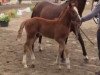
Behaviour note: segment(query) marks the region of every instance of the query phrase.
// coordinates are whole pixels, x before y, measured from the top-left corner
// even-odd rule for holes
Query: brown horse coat
[[[48,2],[46,1],[45,1],[38,3],[34,8],[34,9],[32,13],[31,18],[34,17],[42,17],[46,19],[51,19],[51,20],[59,17],[60,14],[63,9],[66,5],[67,4],[69,3],[67,1],[64,3],[60,5],[56,5]],[[86,1],[88,0],[75,0],[78,2],[75,2],[77,6],[78,11],[80,16],[82,16],[82,13],[85,7]],[[81,45],[84,57],[85,61],[88,62],[85,60],[88,60],[87,55],[86,48],[85,50],[84,42],[80,33],[76,34],[78,35],[78,39]],[[41,49],[41,44],[42,36],[39,36],[39,49],[41,52],[42,47]],[[75,28],[73,27],[71,27],[71,31],[73,31],[76,36]],[[67,37],[65,42],[67,43],[67,39],[68,39]]]
[[[80,23],[80,20],[78,16],[79,15],[74,15],[78,13],[74,10],[73,6],[69,3],[69,6],[66,6],[66,9],[63,10],[58,19],[52,20],[48,20],[43,18],[37,17],[32,18],[25,21],[24,21],[20,27],[20,29],[19,29],[17,38],[20,38],[22,34],[22,33],[24,26],[27,34],[27,39],[25,44],[24,47],[23,63],[24,67],[27,67],[26,60],[26,52],[29,50],[31,53],[31,59],[33,60],[35,59],[34,52],[32,50],[32,44],[33,46],[36,39],[37,39],[37,35],[40,34],[46,37],[54,39],[58,42],[59,46],[59,52],[58,61],[60,61],[59,58],[60,60],[60,56],[64,50],[65,54],[66,52],[66,59],[64,59],[68,61],[67,62],[65,61],[67,65],[67,68],[70,69],[70,62],[68,52],[69,51],[65,50],[65,40],[68,36],[70,32],[71,27],[73,27],[70,25],[74,25],[76,24],[71,24],[71,23],[74,17],[74,20],[77,20],[75,19],[79,20]],[[78,25],[77,23],[76,25]]]

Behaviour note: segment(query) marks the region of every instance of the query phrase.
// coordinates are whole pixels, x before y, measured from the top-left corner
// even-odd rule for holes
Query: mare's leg
[[[76,31],[73,31],[75,35],[77,35],[78,35],[78,39],[81,45],[84,57],[84,61],[87,62],[88,62],[88,58],[87,53],[85,47],[84,42],[80,33],[80,32],[77,34],[75,32]]]
[[[40,35],[39,38],[39,46],[38,46],[40,53],[42,50],[41,44],[42,40],[42,35]]]
[[[38,34],[37,33],[36,37],[39,38],[38,44],[39,42],[38,48],[41,53],[42,49],[41,45],[42,39],[42,35]],[[33,42],[32,49],[34,52],[34,44]]]
[[[97,39],[98,49],[99,61],[100,59],[100,26],[97,31]]]

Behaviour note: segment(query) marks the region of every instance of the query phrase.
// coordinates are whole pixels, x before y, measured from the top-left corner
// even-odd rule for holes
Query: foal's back
[[[65,33],[64,31],[68,30],[68,28],[66,28],[66,26],[62,24],[62,22],[57,19],[53,20],[46,19],[39,17],[35,17],[30,19],[29,19],[24,22],[26,22],[25,25],[26,31],[29,35],[30,34],[34,35],[32,34],[37,35],[35,34],[40,33],[42,36],[42,34],[46,37],[52,38],[52,40],[55,36],[55,33],[59,33],[60,30],[60,32],[64,32],[65,35],[66,31]],[[62,31],[62,29],[63,29],[63,30]]]

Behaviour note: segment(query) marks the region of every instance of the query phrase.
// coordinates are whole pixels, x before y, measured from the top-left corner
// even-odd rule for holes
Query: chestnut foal
[[[26,56],[27,58],[26,53],[28,51],[30,51],[31,55],[32,64],[33,66],[35,58],[34,53],[33,49],[32,51],[32,46],[40,34],[41,35],[42,35],[49,38],[53,39],[58,42],[59,46],[59,51],[58,49],[59,53],[58,56],[57,61],[59,65],[59,69],[61,67],[60,65],[61,59],[61,55],[64,50],[65,64],[66,64],[68,69],[70,69],[70,65],[69,54],[67,49],[65,49],[65,43],[66,37],[67,39],[70,32],[70,28],[71,30],[72,25],[77,25],[75,24],[71,24],[71,23],[74,17],[74,21],[75,20],[78,18],[79,21],[77,22],[81,23],[78,15],[74,8],[74,5],[73,7],[70,1],[68,5],[66,5],[66,6],[62,12],[61,13],[58,19],[52,20],[48,20],[43,18],[37,17],[33,17],[35,18],[28,19],[22,23],[18,32],[18,34],[17,39],[21,38],[23,29],[25,27],[26,32],[27,36],[26,43],[24,45],[24,49],[23,60],[22,62],[25,68],[27,68]]]

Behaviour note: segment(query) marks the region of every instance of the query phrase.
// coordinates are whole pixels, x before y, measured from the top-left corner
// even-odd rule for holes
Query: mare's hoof
[[[89,59],[88,58],[84,58],[84,62],[87,63],[89,63]]]
[[[89,60],[88,56],[85,56],[84,58],[84,62],[87,63],[89,62]]]
[[[61,70],[62,68],[62,66],[60,66],[59,65],[58,70]]]
[[[95,75],[100,75],[100,71],[96,72],[95,71]]]
[[[39,52],[42,52],[42,49],[39,49]]]
[[[33,64],[32,63],[31,68],[35,68],[35,65]]]

